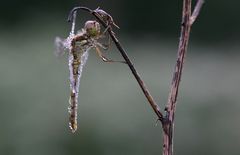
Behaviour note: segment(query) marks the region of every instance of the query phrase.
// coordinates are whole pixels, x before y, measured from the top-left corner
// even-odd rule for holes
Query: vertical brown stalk
[[[199,0],[196,5],[193,15],[191,15],[191,0],[183,0],[182,20],[181,25],[181,31],[178,49],[177,60],[175,66],[175,68],[171,85],[171,89],[169,95],[168,102],[165,109],[166,113],[166,116],[165,121],[162,122],[163,130],[163,155],[173,155],[173,142],[174,124],[174,120],[176,108],[179,86],[181,79],[184,61],[185,56],[187,51],[188,42],[189,40],[191,27],[198,15],[200,10],[203,3],[203,0]]]

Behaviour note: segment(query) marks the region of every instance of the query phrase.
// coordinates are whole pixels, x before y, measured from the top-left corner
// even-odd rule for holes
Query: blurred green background
[[[148,87],[157,102],[163,108],[167,100],[173,70],[175,62],[179,36],[182,1],[131,1],[123,0],[119,1],[103,0],[76,1],[72,0],[66,1],[48,0],[50,1],[28,0],[19,1],[15,0],[1,2],[0,11],[0,109],[0,155],[77,155],[154,155],[161,154],[162,136],[161,125],[155,126],[156,117],[143,95],[128,67],[122,64],[109,64],[103,63],[92,50],[89,59],[83,72],[80,89],[79,119],[79,127],[76,133],[72,134],[68,127],[68,108],[69,89],[67,55],[57,58],[54,54],[54,40],[56,36],[67,37],[71,25],[65,21],[69,12],[74,6],[83,5],[94,9],[99,6],[111,14],[121,29],[115,31],[120,40]],[[206,0],[204,7],[192,29],[186,62],[181,83],[176,116],[174,147],[175,154],[196,155],[210,154],[215,155],[240,155],[240,130],[239,119],[240,115],[239,94],[240,90],[239,53],[240,30],[239,9],[240,1],[236,0],[228,1],[222,0],[214,1]],[[78,28],[80,29],[84,21],[93,17],[81,11],[78,15]],[[120,55],[114,46],[105,54],[113,59],[120,60]]]

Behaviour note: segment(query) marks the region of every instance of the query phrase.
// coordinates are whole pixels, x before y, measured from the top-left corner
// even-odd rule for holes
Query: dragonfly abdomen
[[[77,94],[72,91],[71,90],[70,98],[69,100],[70,104],[69,108],[68,108],[70,116],[69,117],[69,126],[72,132],[74,133],[77,129],[77,96],[76,96]]]
[[[79,69],[81,62],[80,54],[76,51],[75,52],[74,47],[70,53],[72,56],[69,63],[71,63],[68,65],[72,66],[70,68],[70,72],[71,90],[69,102],[70,106],[69,107],[69,115],[70,113],[69,120],[69,126],[72,132],[74,133],[77,129],[77,115],[78,97],[78,84],[80,79],[79,78]]]

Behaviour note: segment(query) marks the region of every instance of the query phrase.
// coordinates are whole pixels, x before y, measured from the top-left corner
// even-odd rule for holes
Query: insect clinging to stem
[[[109,42],[107,46],[99,42],[100,38],[104,37],[106,33],[106,30],[102,32],[101,33],[101,28],[99,23],[97,21],[91,20],[85,22],[84,28],[83,28],[75,34],[74,30],[75,26],[76,12],[73,12],[72,19],[72,27],[71,31],[69,35],[66,39],[62,39],[58,37],[56,37],[55,42],[57,50],[57,53],[64,53],[67,49],[68,51],[68,63],[70,75],[69,74],[70,86],[70,94],[68,112],[69,110],[69,126],[72,132],[74,133],[77,129],[77,119],[78,99],[78,95],[80,83],[80,80],[82,73],[83,68],[88,58],[88,51],[91,49],[95,49],[96,52],[99,57],[105,62],[117,62],[126,63],[122,61],[116,61],[109,59],[103,55],[103,54],[100,49],[100,48],[106,50],[109,48],[110,44]]]

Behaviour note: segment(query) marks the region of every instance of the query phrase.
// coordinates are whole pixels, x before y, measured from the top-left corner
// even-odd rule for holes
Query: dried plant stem
[[[183,0],[182,20],[181,27],[181,31],[178,50],[177,60],[175,66],[175,68],[171,85],[171,89],[169,95],[168,102],[166,106],[165,110],[167,114],[167,120],[163,122],[163,130],[164,128],[163,137],[163,155],[172,155],[173,153],[173,137],[174,123],[174,119],[176,108],[179,86],[181,79],[184,61],[184,60],[187,50],[191,27],[193,23],[196,19],[203,3],[203,0],[198,0],[193,14],[191,14],[191,0]]]
[[[163,115],[160,110],[160,108],[156,103],[148,90],[144,82],[141,78],[137,71],[136,70],[133,64],[130,60],[125,51],[122,47],[120,43],[110,29],[110,35],[117,47],[123,57],[133,74],[142,90],[149,103],[156,114],[158,118],[162,123],[163,119]]]
[[[132,72],[132,73],[137,81],[142,90],[150,105],[154,111],[158,118],[162,123],[163,120],[163,114],[161,112],[160,108],[156,103],[151,95],[144,82],[141,78],[127,54],[120,43],[115,35],[110,26],[110,28],[108,30],[109,34],[111,37],[116,46],[124,59]],[[106,28],[108,27],[102,19],[98,17],[98,15],[94,12],[91,13],[100,21],[102,25]]]

